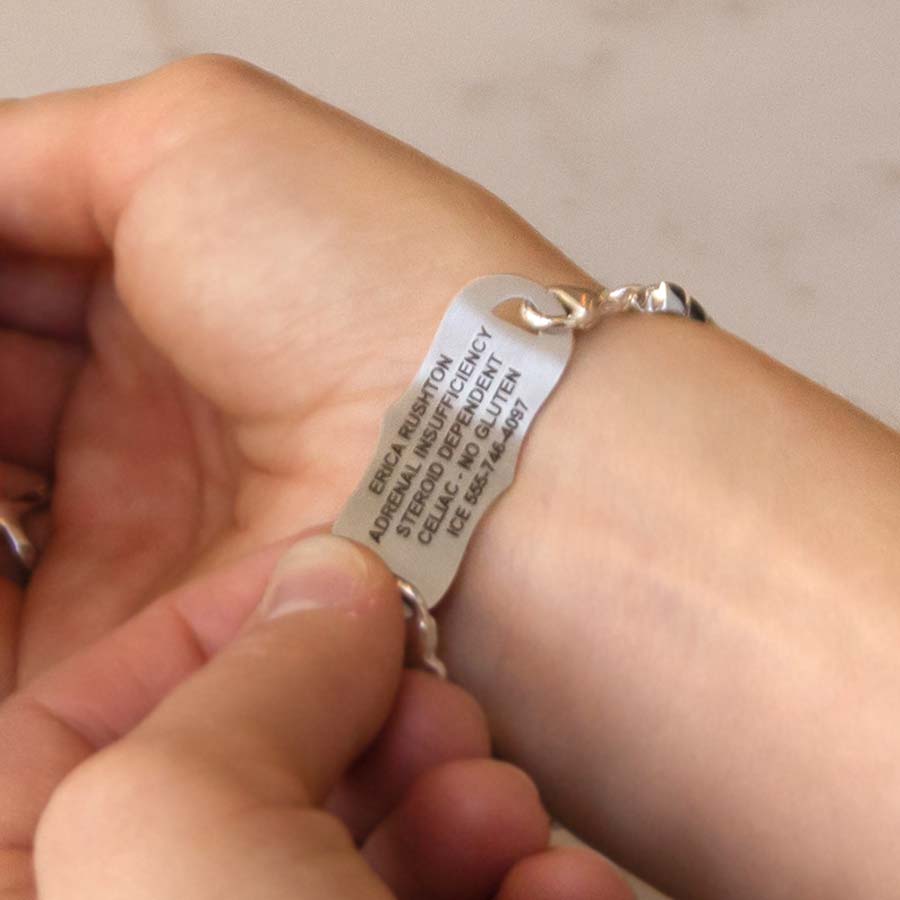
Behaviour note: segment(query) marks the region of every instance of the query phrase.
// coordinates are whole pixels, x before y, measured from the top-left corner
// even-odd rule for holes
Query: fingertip
[[[550,819],[542,805],[538,789],[530,777],[513,765],[493,759],[453,761],[428,772],[413,785],[404,802],[404,813],[410,823],[417,819],[416,830],[429,845],[433,856],[440,857],[444,848],[453,845],[453,852],[462,851],[477,856],[488,851],[509,860],[545,847],[550,839]]]
[[[486,896],[497,890],[506,872],[520,859],[545,849],[549,839],[549,821],[534,783],[516,767],[493,760],[470,760],[450,763],[428,772],[415,783],[400,806],[383,822],[366,843],[363,851],[368,861],[401,900],[427,895],[434,900],[450,900],[459,896]]]
[[[292,613],[323,609],[339,610],[359,614],[394,613],[399,617],[400,603],[396,582],[380,560],[356,543],[330,534],[316,534],[293,544],[279,560],[259,608],[258,617],[272,619]]]
[[[396,703],[384,734],[384,752],[395,768],[408,773],[404,789],[429,769],[449,762],[489,758],[491,751],[491,739],[486,715],[475,699],[459,686],[421,671],[411,670],[405,672]]]
[[[406,670],[403,676],[393,710],[377,741],[345,777],[329,799],[328,808],[345,822],[358,841],[362,841],[371,831],[401,800],[412,784],[428,770],[453,761],[469,759],[484,759],[490,756],[490,736],[486,717],[474,698],[458,686],[420,671]]]
[[[514,865],[504,879],[496,900],[635,900],[632,890],[611,863],[589,848],[568,847],[551,849],[526,858]]]

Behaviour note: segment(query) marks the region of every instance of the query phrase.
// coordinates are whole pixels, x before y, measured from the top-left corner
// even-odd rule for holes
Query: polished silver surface
[[[551,313],[538,309],[532,301],[525,299],[521,301],[518,312],[522,326],[534,333],[550,333],[561,330],[583,331],[595,327],[603,318],[625,312],[674,315],[704,322],[710,321],[703,307],[681,287],[673,282],[662,281],[651,285],[632,284],[609,290],[602,286],[587,288],[559,285],[548,287],[564,308],[564,314]]]
[[[396,574],[413,584],[429,610],[438,604],[451,585],[473,533],[484,514],[513,481],[520,451],[530,426],[566,369],[573,345],[573,331],[564,327],[536,334],[503,309],[517,310],[522,302],[553,316],[566,311],[544,286],[517,276],[502,275],[482,277],[466,285],[451,302],[420,368],[408,388],[388,410],[370,464],[335,523],[334,533],[366,545]]]
[[[11,552],[24,569],[30,571],[37,562],[37,551],[25,530],[23,523],[27,515],[45,505],[49,500],[49,490],[44,484],[24,494],[11,498],[0,498],[0,535],[6,542]]]
[[[397,582],[405,608],[407,627],[406,661],[410,667],[424,670],[441,678],[447,678],[447,669],[438,656],[438,644],[439,640],[438,625],[421,596],[412,584],[399,577]]]

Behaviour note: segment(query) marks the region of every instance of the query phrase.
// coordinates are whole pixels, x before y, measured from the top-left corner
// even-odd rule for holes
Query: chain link
[[[582,331],[589,329],[608,316],[630,311],[648,314],[670,314],[705,322],[710,321],[702,306],[681,287],[671,282],[662,281],[654,285],[628,285],[610,290],[602,286],[592,289],[557,284],[548,288],[564,308],[563,314],[550,314],[537,309],[531,300],[523,300],[518,309],[523,324],[530,331],[538,333],[563,329]]]

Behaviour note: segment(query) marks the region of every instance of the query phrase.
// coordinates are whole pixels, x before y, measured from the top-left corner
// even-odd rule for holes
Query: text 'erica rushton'
[[[482,324],[459,359],[437,349],[427,375],[405,412],[368,484],[368,491],[382,499],[368,536],[378,544],[391,529],[401,540],[414,537],[419,545],[428,546],[442,530],[454,539],[463,536],[497,463],[502,459],[508,442],[515,436],[529,408],[517,395],[523,373],[508,364],[492,349],[492,332]]]

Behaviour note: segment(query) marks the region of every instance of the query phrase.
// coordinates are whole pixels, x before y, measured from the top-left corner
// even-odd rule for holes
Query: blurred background
[[[603,282],[614,283],[670,278],[689,287],[723,326],[891,424],[900,428],[900,3],[895,0],[850,3],[833,0],[321,0],[1,0],[0,5],[0,95],[16,96],[127,77],[197,51],[238,54],[405,140],[492,189]]]
[[[213,50],[243,56],[421,148],[496,192],[605,283],[671,278],[693,290],[720,324],[895,426],[900,424],[900,4],[893,0],[485,0],[96,0],[1,0],[0,5],[0,95],[14,96],[127,77],[186,54]]]

